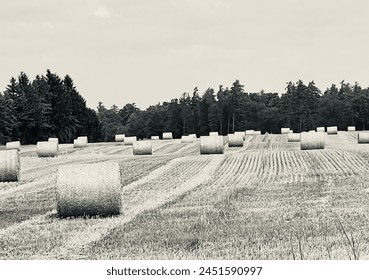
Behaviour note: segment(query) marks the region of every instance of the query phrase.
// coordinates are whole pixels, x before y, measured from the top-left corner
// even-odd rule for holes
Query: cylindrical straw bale
[[[38,142],[37,143],[37,148],[36,150],[38,157],[56,157],[58,153],[58,145],[56,142],[40,141]]]
[[[219,135],[218,132],[211,132],[210,131],[209,136],[218,136]]]
[[[243,135],[234,133],[236,134],[228,134],[228,147],[243,147],[243,139],[244,141]]]
[[[330,126],[332,127],[327,127],[327,133],[328,135],[337,134],[338,128],[337,130],[337,126]]]
[[[354,126],[348,126],[347,130],[350,131],[356,131],[356,127]]]
[[[133,142],[133,155],[152,155],[152,145],[151,141],[137,141]]]
[[[300,142],[300,149],[303,150],[323,149],[324,149],[325,143],[325,133],[321,132],[303,132],[301,133]]]
[[[235,134],[233,135],[241,135],[243,139],[244,140],[245,140],[246,134],[244,131],[237,131],[233,133]]]
[[[124,142],[125,134],[116,134],[115,137],[115,142]]]
[[[192,136],[182,136],[181,139],[181,143],[193,143],[194,139]]]
[[[15,149],[19,151],[21,150],[21,145],[20,141],[14,141],[10,142],[7,142],[6,145],[6,149],[9,150]]]
[[[281,134],[286,134],[290,133],[290,128],[281,128]]]
[[[87,143],[83,140],[79,139],[74,139],[73,145],[74,143],[74,148],[81,148],[85,147]]]
[[[200,139],[200,154],[223,154],[224,152],[223,136],[201,136]]]
[[[48,142],[57,142],[55,143],[59,144],[59,139],[54,137],[50,137],[49,139],[48,137]]]
[[[162,136],[163,141],[164,140],[168,140],[173,139],[173,135],[172,132],[164,132]]]
[[[88,137],[86,136],[81,136],[77,138],[79,140],[86,143],[85,144],[89,143],[88,142]]]
[[[358,138],[358,143],[362,144],[365,143],[369,143],[369,132],[359,132],[358,135],[357,140]]]
[[[59,167],[57,175],[57,212],[60,217],[81,216],[92,216],[99,215],[103,216],[120,214],[122,209],[121,178],[119,163],[108,163],[83,164],[73,165],[65,165]]]
[[[189,136],[194,138],[195,140],[197,137],[197,135],[195,134],[189,134]]]
[[[124,145],[133,145],[133,143],[137,141],[137,137],[135,136],[131,136],[129,137],[125,137],[124,141]]]
[[[300,142],[300,133],[289,133],[287,136],[288,143],[289,142]]]
[[[254,131],[254,135],[261,135],[261,131]]]
[[[249,135],[254,135],[254,130],[246,130],[245,132],[246,136]]]
[[[151,140],[159,140],[159,136],[151,136]]]
[[[0,151],[0,182],[8,182],[19,181],[20,179],[20,162],[18,150],[14,149],[10,150],[6,150]]]
[[[325,132],[325,127],[317,127],[316,131],[319,132]]]

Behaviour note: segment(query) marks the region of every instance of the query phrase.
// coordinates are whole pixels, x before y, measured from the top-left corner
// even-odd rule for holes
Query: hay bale
[[[322,149],[324,149],[325,143],[325,133],[321,132],[303,132],[301,133],[300,142],[300,149],[303,150]]]
[[[330,126],[332,127],[327,127],[327,134],[330,135],[337,134],[338,131],[337,126]]]
[[[243,135],[234,133],[236,134],[228,134],[228,147],[243,147],[243,146],[244,137],[243,139],[244,132]]]
[[[309,132],[317,132],[314,130],[309,130]]]
[[[290,128],[281,128],[281,134],[286,134],[290,133]]]
[[[209,136],[218,136],[219,135],[218,132],[211,132],[210,131]]]
[[[369,132],[359,132],[358,135],[357,139],[359,144],[362,144],[369,143]]]
[[[124,142],[125,136],[125,134],[116,134],[115,137],[115,142]]]
[[[193,143],[194,139],[192,136],[182,136],[181,139],[181,143]]]
[[[287,136],[287,141],[290,142],[300,142],[300,133],[289,133]]]
[[[164,132],[162,136],[162,139],[165,140],[169,140],[173,139],[173,135],[172,132]]]
[[[133,144],[133,155],[152,155],[152,145],[151,141],[134,141]]]
[[[160,139],[159,136],[151,136],[151,140],[159,140]]]
[[[190,134],[187,136],[193,137],[195,140],[197,137],[197,135],[195,134]]]
[[[246,134],[245,132],[241,131],[238,131],[234,132],[234,135],[240,135],[244,138],[242,139],[245,140]]]
[[[50,137],[49,139],[48,137],[48,142],[57,142],[55,143],[59,144],[59,139],[54,137]]]
[[[316,131],[319,132],[325,132],[325,127],[317,127]]]
[[[132,136],[130,137],[125,137],[124,141],[124,145],[133,145],[133,143],[137,141],[137,137],[136,136]]]
[[[18,150],[14,149],[10,150],[8,150],[0,151],[0,182],[10,182],[19,181],[20,179],[20,162]]]
[[[122,209],[121,177],[119,163],[106,162],[104,163],[66,165],[58,167],[57,180],[57,212],[60,217],[81,216],[87,216],[101,215],[103,216],[120,214]]]
[[[254,135],[254,130],[246,130],[245,132],[246,136],[250,135]]]
[[[261,131],[254,131],[254,135],[261,135]]]
[[[11,150],[15,149],[19,151],[21,150],[21,145],[20,141],[13,141],[11,142],[7,142],[6,144],[6,148],[7,150]]]
[[[56,142],[40,141],[36,143],[38,144],[37,145],[36,152],[38,157],[56,157],[58,153],[58,145]]]
[[[82,148],[86,146],[87,144],[84,140],[78,139],[74,139],[73,145],[74,143],[74,148]]]
[[[348,126],[347,131],[356,131],[356,127],[354,126]]]
[[[88,141],[88,137],[86,136],[81,136],[76,139],[79,140],[83,142],[87,145]]]
[[[223,136],[201,136],[200,139],[200,154],[223,154],[224,152]]]

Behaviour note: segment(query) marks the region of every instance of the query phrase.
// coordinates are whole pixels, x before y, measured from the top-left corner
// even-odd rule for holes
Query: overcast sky
[[[217,89],[219,85],[230,86],[238,78],[248,92],[257,92],[263,89],[268,92],[284,92],[286,82],[301,79],[306,83],[313,80],[322,91],[332,83],[339,84],[343,79],[353,84],[356,80],[363,87],[369,87],[369,1],[365,0],[185,0],[112,0],[102,1],[94,0],[54,1],[48,0],[6,1],[0,0],[0,90],[4,91],[11,77],[17,77],[22,70],[32,79],[38,74],[45,74],[47,68],[63,77],[68,74],[72,77],[78,90],[86,100],[89,107],[95,108],[100,100],[108,107],[114,104],[120,107],[127,103],[135,103],[143,110],[149,105],[179,97],[184,92],[191,92],[196,85],[201,93],[209,87]]]

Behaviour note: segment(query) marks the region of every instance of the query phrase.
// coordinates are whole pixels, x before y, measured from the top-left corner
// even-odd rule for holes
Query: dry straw
[[[58,153],[58,145],[56,142],[40,141],[41,142],[37,142],[37,148],[36,150],[38,157],[56,157]]]
[[[234,135],[241,135],[243,139],[244,140],[245,140],[246,134],[245,132],[241,131],[238,131],[234,132]]]
[[[59,139],[54,137],[50,137],[52,138],[48,138],[48,142],[57,142],[55,143],[59,144]]]
[[[87,145],[88,141],[88,137],[86,136],[81,136],[76,139],[79,140],[83,142]]]
[[[151,141],[137,141],[133,142],[133,155],[152,155],[152,145]]]
[[[125,136],[125,134],[116,134],[115,137],[115,142],[124,142]]]
[[[236,134],[228,134],[228,147],[243,147],[243,139],[244,141],[243,135],[238,134],[234,133]]]
[[[290,133],[290,128],[281,128],[281,134],[286,134]]]
[[[151,140],[159,140],[159,136],[151,136]]]
[[[194,138],[195,140],[197,137],[197,135],[195,134],[189,134],[189,136]]]
[[[133,143],[137,141],[137,137],[135,136],[131,136],[129,137],[125,137],[124,141],[124,145],[133,145]]]
[[[357,137],[358,143],[362,144],[365,143],[369,143],[369,132],[359,132],[358,135],[358,139]]]
[[[348,126],[347,130],[350,131],[356,131],[356,127],[354,126]]]
[[[261,131],[254,131],[254,135],[261,135]]]
[[[173,139],[173,137],[172,132],[164,132],[162,136],[163,141],[164,140],[168,140]]]
[[[181,139],[181,143],[193,143],[194,139],[192,136],[182,136]]]
[[[82,148],[86,146],[87,144],[84,140],[76,139],[74,139],[74,143],[72,144],[74,144],[74,148]]]
[[[210,131],[209,136],[218,136],[219,135],[218,132],[211,132]]]
[[[6,149],[9,150],[15,149],[19,151],[21,150],[21,145],[20,141],[14,141],[10,142],[7,142],[6,145]]]
[[[224,152],[223,136],[201,136],[200,139],[200,154],[223,154]]]
[[[314,130],[309,130],[309,132],[317,132]]]
[[[121,177],[119,163],[108,163],[103,163],[71,165],[66,165],[59,167],[57,175],[57,209],[59,216],[63,217],[78,216],[92,216],[99,215],[103,216],[120,214],[122,208]]]
[[[330,126],[332,127],[327,127],[327,134],[330,135],[337,134],[338,128],[337,130],[337,126]]]
[[[321,132],[303,132],[301,133],[300,142],[300,149],[303,150],[323,149],[324,149],[325,143],[325,133]]]
[[[245,133],[247,135],[254,135],[254,130],[246,130]]]
[[[325,127],[317,127],[316,131],[319,132],[325,132]]]
[[[287,141],[290,142],[300,142],[300,133],[289,133],[287,136]]]
[[[20,179],[20,162],[18,150],[14,149],[12,150],[8,150],[0,151],[0,182],[8,182],[19,181]]]

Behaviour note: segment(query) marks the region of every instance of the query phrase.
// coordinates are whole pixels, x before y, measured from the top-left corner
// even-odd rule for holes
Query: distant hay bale
[[[10,182],[19,181],[20,179],[20,162],[18,150],[14,149],[10,150],[8,150],[0,151],[0,182]]]
[[[290,133],[290,128],[281,128],[281,134],[286,134]]]
[[[321,132],[303,132],[301,133],[300,142],[300,149],[303,150],[323,149],[324,149],[325,143],[325,133]]]
[[[193,143],[194,139],[193,137],[189,135],[190,136],[182,136],[181,139],[181,143]]]
[[[246,130],[245,132],[246,136],[249,135],[254,135],[254,130]]]
[[[325,127],[317,127],[316,131],[319,132],[325,132]]]
[[[195,134],[190,134],[187,136],[193,137],[195,140],[197,137],[197,135]]]
[[[125,137],[124,141],[124,145],[133,145],[133,143],[137,141],[137,137],[135,136],[131,136],[129,137]]]
[[[54,137],[50,137],[49,139],[48,137],[48,142],[57,142],[55,143],[59,144],[59,139]]]
[[[200,154],[223,154],[224,152],[223,136],[201,136],[200,139]]]
[[[289,133],[287,136],[287,141],[290,142],[300,142],[300,133]]]
[[[314,130],[309,130],[309,132],[317,132]]]
[[[160,139],[159,136],[151,136],[151,140],[159,140]]]
[[[7,150],[11,150],[15,149],[19,151],[21,150],[21,145],[20,141],[13,141],[11,142],[7,142],[6,144],[6,148]]]
[[[358,137],[357,139],[359,144],[362,144],[369,143],[369,132],[360,132],[358,133]]]
[[[211,132],[210,131],[209,136],[218,136],[218,132]]]
[[[234,133],[236,134],[228,134],[228,147],[243,147],[243,142],[244,140],[243,135],[238,134]]]
[[[83,142],[87,145],[88,141],[88,137],[86,136],[81,136],[76,139],[79,140]]]
[[[38,157],[56,157],[58,153],[58,145],[56,142],[40,141],[36,143],[38,144],[37,145],[36,152]]]
[[[152,155],[152,145],[151,141],[134,141],[133,144],[133,155]]]
[[[115,137],[115,142],[124,142],[125,134],[116,134]]]
[[[330,126],[332,127],[327,127],[327,134],[330,135],[337,134],[338,131],[337,126]]]
[[[173,139],[173,135],[172,132],[164,132],[162,136],[162,139],[165,140],[169,140]]]
[[[81,216],[92,216],[99,215],[103,216],[120,214],[122,209],[121,179],[119,163],[106,162],[105,163],[66,165],[58,167],[56,189],[57,187],[57,212],[60,217]]]
[[[254,135],[261,135],[261,131],[254,131]]]
[[[86,146],[87,144],[84,140],[78,139],[74,139],[73,145],[74,143],[74,148],[82,148]]]
[[[348,126],[347,130],[350,131],[356,131],[356,127],[354,126]]]
[[[241,135],[243,139],[244,140],[245,140],[246,134],[244,131],[237,131],[233,133],[235,134],[233,135]]]

